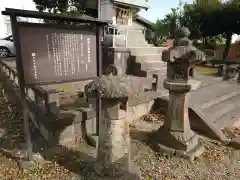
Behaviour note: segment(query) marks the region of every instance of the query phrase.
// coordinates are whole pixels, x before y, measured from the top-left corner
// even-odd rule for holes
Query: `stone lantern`
[[[192,45],[192,41],[188,39],[190,33],[187,27],[181,27],[178,31],[173,47],[163,52],[162,60],[167,62],[167,77],[164,82],[164,86],[169,92],[169,101],[167,114],[164,121],[164,125],[156,132],[156,136],[160,150],[163,151],[169,152],[169,153],[191,158],[197,156],[203,152],[203,147],[199,140],[199,136],[191,130],[190,125],[188,111],[188,98],[190,94],[190,91],[195,90],[199,87],[201,83],[195,80],[189,78],[189,72],[192,67],[197,64],[205,60],[205,54],[199,50]]]

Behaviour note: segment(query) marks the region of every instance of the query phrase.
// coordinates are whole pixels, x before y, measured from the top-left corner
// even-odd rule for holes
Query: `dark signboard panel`
[[[21,24],[19,31],[22,57],[24,73],[25,84],[28,85],[47,84],[56,82],[66,82],[75,81],[83,79],[90,79],[97,76],[97,58],[96,35],[96,29],[82,29],[75,30],[44,27],[38,25],[36,26],[32,26]]]

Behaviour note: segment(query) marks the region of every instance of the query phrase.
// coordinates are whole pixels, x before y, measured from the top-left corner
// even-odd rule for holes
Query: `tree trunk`
[[[226,36],[227,41],[226,39],[225,49],[223,55],[223,60],[227,60],[226,59],[228,56],[229,51],[231,44],[232,37],[232,33],[227,33]]]

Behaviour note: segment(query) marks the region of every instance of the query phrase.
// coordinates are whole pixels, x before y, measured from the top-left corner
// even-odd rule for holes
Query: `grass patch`
[[[218,69],[214,67],[210,67],[200,66],[196,66],[196,71],[200,73],[209,75],[216,74],[218,71]]]

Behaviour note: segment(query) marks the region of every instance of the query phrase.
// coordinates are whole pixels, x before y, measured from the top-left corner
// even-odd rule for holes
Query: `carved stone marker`
[[[166,51],[163,52],[163,59],[161,60],[168,62],[167,71],[167,77],[164,82],[164,87],[169,90],[169,102],[167,115],[164,121],[164,125],[157,131],[155,135],[158,140],[160,150],[165,151],[171,154],[174,154],[190,158],[197,156],[202,153],[203,147],[200,142],[198,135],[193,132],[190,127],[188,111],[188,99],[190,90],[195,90],[199,87],[201,83],[192,79],[189,79],[189,71],[191,67],[198,63],[205,60],[204,53],[195,48],[192,43],[188,38],[190,34],[187,28],[183,27],[178,30],[177,38],[174,42],[174,46]]]
[[[95,165],[95,170],[98,175],[105,178],[114,178],[119,179],[120,176],[124,176],[131,177],[131,179],[136,180],[140,179],[140,170],[131,161],[129,126],[127,117],[128,111],[128,98],[136,95],[140,93],[142,89],[139,85],[142,85],[141,81],[137,82],[137,77],[123,75],[121,76],[104,76],[97,80],[92,82],[86,86],[86,93],[89,97],[93,93],[97,93],[101,98],[101,114],[99,121],[99,137],[97,149],[97,157]]]

